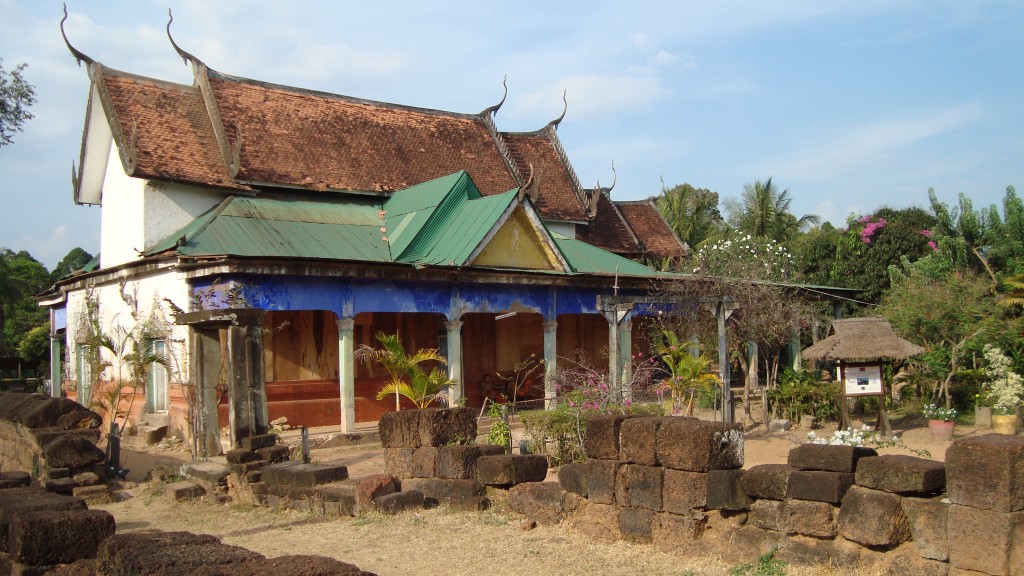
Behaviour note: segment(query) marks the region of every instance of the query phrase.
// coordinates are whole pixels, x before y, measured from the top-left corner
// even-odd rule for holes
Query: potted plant
[[[928,419],[928,424],[929,430],[933,438],[937,440],[952,440],[957,412],[954,408],[943,408],[933,403],[925,406],[922,410],[923,415]]]
[[[1011,370],[1012,362],[999,348],[990,345],[986,345],[983,352],[988,365],[985,370],[986,375],[989,379],[987,395],[992,405],[992,427],[998,433],[1015,435],[1017,428],[1018,421],[1017,412],[1019,407],[1024,401],[1024,378]]]

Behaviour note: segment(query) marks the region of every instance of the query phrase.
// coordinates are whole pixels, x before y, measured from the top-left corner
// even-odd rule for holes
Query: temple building
[[[172,432],[189,425],[212,443],[216,430],[229,425],[234,435],[265,428],[268,421],[285,415],[292,425],[340,425],[343,432],[394,408],[394,401],[375,398],[387,375],[378,367],[355,362],[354,350],[376,343],[376,333],[398,333],[406,349],[435,348],[447,357],[449,374],[457,381],[449,401],[480,405],[483,380],[513,373],[527,358],[544,359],[544,368],[532,376],[537,398],[553,397],[552,374],[563,356],[620,374],[630,353],[644,349],[643,317],[654,308],[621,305],[622,299],[647,297],[667,276],[640,263],[681,259],[687,251],[649,201],[613,202],[608,188],[584,189],[556,135],[564,115],[534,132],[502,132],[493,121],[502,103],[468,114],[416,108],[266,83],[217,72],[170,40],[176,52],[193,68],[194,84],[184,85],[110,69],[68,45],[91,79],[80,157],[73,170],[74,202],[101,209],[100,255],[89,267],[59,281],[42,300],[51,312],[55,359],[66,358],[65,369],[52,379],[72,396],[95,401],[126,367],[97,364],[87,340],[91,333],[145,328],[169,366],[153,366],[131,409],[135,420],[169,419]]]

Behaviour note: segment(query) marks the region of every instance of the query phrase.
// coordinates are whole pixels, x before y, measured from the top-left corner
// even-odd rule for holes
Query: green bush
[[[797,422],[802,414],[810,414],[821,420],[835,420],[839,412],[838,400],[839,390],[839,382],[821,382],[818,378],[817,373],[812,371],[785,369],[779,378],[777,387],[766,392],[773,407],[773,414]]]

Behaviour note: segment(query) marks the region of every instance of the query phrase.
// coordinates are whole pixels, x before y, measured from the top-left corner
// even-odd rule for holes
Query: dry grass
[[[734,565],[723,563],[713,549],[704,557],[684,557],[664,553],[650,545],[589,540],[565,525],[521,529],[522,517],[499,505],[482,513],[459,512],[441,508],[390,516],[374,514],[358,518],[326,518],[302,513],[234,505],[216,505],[201,501],[180,503],[149,493],[147,487],[141,487],[137,496],[117,503],[100,506],[116,516],[119,533],[151,529],[180,530],[217,535],[226,543],[241,546],[271,557],[293,554],[315,554],[333,557],[384,576],[474,574],[493,576],[529,574],[590,575],[594,574],[705,575],[726,575]],[[868,576],[873,573],[825,567],[786,567],[789,576],[829,576],[838,574]]]

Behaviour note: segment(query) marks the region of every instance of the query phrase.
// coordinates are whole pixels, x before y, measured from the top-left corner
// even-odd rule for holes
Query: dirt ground
[[[498,500],[488,512],[470,513],[439,508],[394,516],[371,515],[358,518],[325,518],[292,511],[279,511],[235,504],[219,505],[204,501],[176,503],[160,495],[160,486],[143,481],[154,460],[190,460],[185,450],[164,450],[154,447],[145,452],[127,452],[126,464],[132,471],[128,479],[139,481],[119,502],[98,506],[115,514],[119,533],[150,529],[183,530],[220,536],[225,543],[242,546],[270,557],[291,554],[315,554],[333,557],[383,576],[473,574],[493,576],[528,574],[647,574],[692,575],[727,574],[732,565],[720,560],[720,551],[710,549],[705,557],[682,557],[661,552],[647,544],[593,542],[564,525],[524,530],[523,519]],[[769,434],[762,427],[747,431],[745,443],[745,467],[768,463],[784,463],[790,448],[807,441],[805,429]],[[384,471],[380,446],[314,449],[311,454],[313,461],[347,464],[351,478]],[[896,428],[904,446],[880,449],[880,453],[921,455],[926,450],[930,458],[942,461],[949,442],[933,440],[925,427]],[[849,567],[789,568],[787,574],[798,576],[837,574],[868,576],[874,572],[853,570]],[[957,437],[990,432],[967,426],[957,426]],[[815,430],[819,436],[831,434],[831,430]]]

